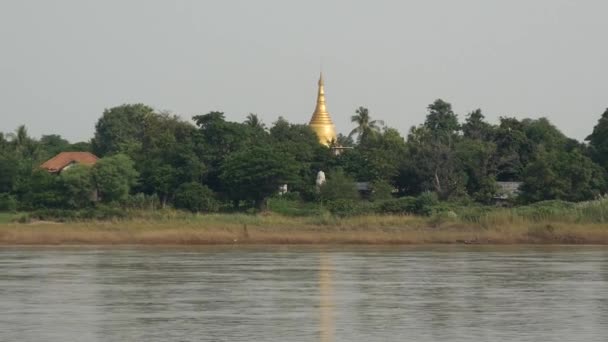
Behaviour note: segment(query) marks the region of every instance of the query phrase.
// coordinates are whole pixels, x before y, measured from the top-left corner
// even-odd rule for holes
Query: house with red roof
[[[79,164],[91,166],[95,164],[98,160],[98,157],[89,152],[62,152],[42,164],[41,167],[46,170],[50,173],[58,174],[76,164]]]

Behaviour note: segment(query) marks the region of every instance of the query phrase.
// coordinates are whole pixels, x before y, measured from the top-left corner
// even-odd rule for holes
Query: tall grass
[[[512,208],[470,207],[465,207],[456,209],[456,214],[462,222],[468,222],[475,223],[485,226],[512,224],[522,224],[544,222],[574,223],[578,224],[593,223],[608,223],[608,199],[597,199],[599,200],[577,203],[573,203],[561,201],[549,201],[539,202],[531,205]]]
[[[583,243],[608,244],[608,198],[576,204],[559,201],[550,201],[514,208],[502,208],[475,206],[461,206],[445,204],[433,210],[434,214],[428,217],[424,216],[376,214],[365,214],[343,217],[334,216],[320,205],[281,201],[270,202],[271,211],[255,215],[240,213],[220,214],[196,214],[168,209],[151,211],[130,209],[122,212],[120,216],[102,219],[84,219],[88,214],[81,216],[74,214],[61,222],[33,221],[28,224],[5,223],[15,217],[11,214],[0,214],[0,239],[0,244],[201,244],[322,243],[389,244],[464,243]]]

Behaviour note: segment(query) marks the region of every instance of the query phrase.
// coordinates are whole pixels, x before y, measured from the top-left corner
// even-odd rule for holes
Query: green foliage
[[[475,140],[487,141],[492,139],[494,132],[494,127],[485,121],[484,122],[485,117],[480,109],[478,109],[468,114],[464,124],[462,126],[463,133],[464,137]]]
[[[521,187],[521,200],[528,203],[546,200],[559,199],[569,201],[582,201],[594,199],[606,190],[606,171],[576,150],[569,152],[562,151],[546,152],[542,151],[536,156],[536,160],[528,165],[523,173],[524,181]]]
[[[281,117],[279,118],[270,130],[270,135],[272,147],[276,150],[292,156],[295,160],[298,168],[298,176],[290,185],[290,189],[299,192],[310,192],[310,184],[314,184],[314,180],[316,176],[316,170],[323,169],[331,158],[330,151],[325,146],[320,144],[316,135],[312,129],[307,125],[299,124],[291,124]]]
[[[39,169],[35,169],[25,176],[19,183],[17,191],[20,209],[31,210],[29,209],[52,208],[62,208],[65,204],[65,198],[61,184],[58,178],[54,175],[49,174],[46,170]]]
[[[321,207],[318,203],[304,202],[300,200],[287,198],[284,196],[276,196],[268,199],[268,209],[273,212],[281,215],[293,217],[310,217],[322,215],[323,211]]]
[[[376,206],[376,212],[383,214],[415,214],[417,209],[416,198],[409,196],[383,201]]]
[[[15,211],[17,208],[18,203],[14,196],[11,195],[7,193],[0,193],[0,211]]]
[[[9,154],[5,154],[0,153],[0,192],[10,192],[14,191],[20,175],[20,160],[14,155]]]
[[[62,222],[71,221],[94,220],[104,220],[125,219],[129,218],[129,213],[119,207],[115,207],[102,205],[98,205],[98,206],[80,210],[52,209],[39,209],[32,212],[28,215],[28,219],[35,219],[47,221],[58,221]]]
[[[96,124],[95,129],[95,135],[92,141],[92,145],[94,153],[99,156],[104,156],[110,154],[125,153],[133,157],[141,149],[144,130],[144,123],[147,117],[153,115],[153,109],[143,104],[126,104],[114,108],[106,109],[101,117]]]
[[[346,217],[359,215],[363,215],[369,211],[369,207],[364,205],[362,202],[350,199],[337,199],[331,200],[324,202],[325,208],[332,214],[339,217]]]
[[[384,122],[381,120],[371,120],[370,114],[368,109],[364,107],[359,107],[356,111],[356,115],[351,116],[351,122],[355,123],[356,127],[351,131],[348,137],[351,138],[356,135],[358,143],[362,143],[369,137],[380,132],[380,127],[384,125]]]
[[[319,143],[315,134],[308,125],[291,124],[281,117],[268,130],[256,114],[250,114],[243,123],[227,121],[221,111],[194,116],[196,126],[168,113],[157,112],[144,104],[126,104],[105,110],[97,123],[93,141],[72,144],[57,134],[47,134],[38,139],[29,136],[25,125],[0,137],[0,208],[24,210],[56,210],[99,211],[91,200],[96,192],[103,203],[121,204],[122,208],[158,210],[173,205],[197,209],[205,205],[194,203],[196,190],[179,187],[184,184],[205,184],[223,199],[231,200],[236,210],[254,204],[261,209],[281,184],[287,184],[291,193],[271,201],[275,211],[295,216],[324,211],[318,208],[322,203],[345,215],[352,211],[368,210],[369,205],[361,204],[354,181],[370,183],[373,190],[369,198],[378,212],[434,215],[441,221],[445,213],[454,212],[460,217],[480,217],[486,214],[476,204],[492,204],[496,199],[499,181],[523,181],[520,198],[511,201],[522,204],[553,200],[590,203],[608,190],[608,109],[604,112],[588,138],[589,146],[568,138],[547,119],[521,119],[502,117],[497,125],[487,123],[481,109],[469,113],[462,124],[448,102],[437,100],[427,107],[428,113],[424,123],[411,129],[406,141],[397,130],[387,127],[379,120],[372,120],[366,107],[359,107],[352,119],[354,126],[350,136],[340,135],[332,146],[351,147],[334,156],[331,149]],[[91,169],[75,166],[58,175],[38,169],[41,163],[61,151],[91,151],[103,158]],[[560,208],[583,220],[583,211],[603,222],[605,205],[596,204],[573,208]],[[319,169],[328,173],[327,183],[317,190],[314,179]],[[521,211],[546,214],[545,209],[526,206]],[[418,196],[392,200],[392,189],[397,189],[400,196]],[[435,193],[442,203],[436,201],[427,191]],[[351,210],[352,202],[364,207]]]
[[[179,186],[175,194],[175,199],[174,204],[176,208],[188,210],[192,212],[213,212],[219,210],[219,205],[212,190],[207,187],[196,182],[188,182],[190,183],[185,183]]]
[[[431,131],[436,138],[448,142],[452,135],[456,133],[460,128],[457,115],[453,111],[450,103],[448,103],[438,98],[435,102],[427,107],[428,113],[424,126]]]
[[[348,176],[341,170],[336,170],[328,175],[326,182],[320,187],[320,199],[325,202],[329,201],[346,200],[354,201],[360,198],[354,179]]]
[[[91,167],[82,165],[74,165],[61,173],[58,180],[63,190],[63,195],[65,196],[64,205],[69,208],[82,208],[90,205],[95,198],[95,188],[93,182],[91,171]]]
[[[50,158],[62,152],[70,150],[70,143],[65,139],[63,139],[60,135],[52,134],[50,135],[44,135],[41,137],[39,142],[44,153],[47,158]]]
[[[101,201],[105,203],[120,202],[126,200],[131,188],[137,182],[138,172],[135,170],[133,161],[125,155],[121,154],[103,158],[98,161],[93,168],[92,172],[93,180],[98,192]]]
[[[608,107],[601,116],[598,122],[594,127],[592,133],[584,140],[587,140],[591,148],[591,154],[595,162],[601,165],[604,169],[608,170]]]
[[[278,191],[279,185],[288,184],[297,178],[298,167],[297,163],[291,155],[277,151],[269,147],[253,147],[241,151],[230,154],[224,161],[221,167],[220,179],[224,190],[228,198],[234,201],[245,200],[249,200],[254,201],[257,209],[265,209],[266,199]]]
[[[466,182],[465,186],[467,193],[472,195],[478,201],[484,203],[490,203],[498,190],[496,183],[495,174],[496,167],[495,160],[496,145],[491,142],[487,142],[477,139],[463,138],[456,145],[456,155],[460,163],[460,167],[466,175]]]
[[[382,201],[375,205],[375,212],[382,214],[415,215],[429,216],[434,212],[443,210],[440,206],[440,204],[435,194],[430,192],[425,192],[416,197],[406,196],[394,199]]]
[[[392,199],[393,186],[389,183],[385,181],[380,181],[372,182],[371,186],[372,192],[370,198],[370,200],[374,202],[383,200]]]

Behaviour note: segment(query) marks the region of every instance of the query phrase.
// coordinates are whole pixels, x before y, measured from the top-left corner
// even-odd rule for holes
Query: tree
[[[480,108],[468,114],[464,124],[462,126],[464,137],[472,139],[488,141],[492,138],[493,131],[493,127],[488,123],[484,121],[485,117],[482,112]]]
[[[297,164],[298,170],[298,176],[291,185],[291,190],[306,194],[312,194],[314,181],[317,171],[323,169],[327,170],[327,164],[332,158],[330,151],[327,147],[319,143],[316,133],[308,125],[298,124],[291,124],[281,117],[279,118],[270,129],[271,146],[277,151],[291,155]]]
[[[128,156],[121,154],[102,158],[94,165],[92,173],[94,182],[101,200],[103,202],[109,203],[122,201],[126,199],[132,186],[136,184],[138,173],[135,169],[133,161]]]
[[[0,153],[0,193],[6,192],[6,193],[14,191],[18,180],[21,175],[20,172],[20,160],[10,153],[6,152],[4,153]]]
[[[64,202],[67,207],[76,209],[85,207],[91,204],[95,192],[90,166],[80,165],[74,165],[61,173],[59,179],[65,198]]]
[[[359,107],[356,111],[356,115],[351,116],[351,122],[356,123],[357,126],[350,132],[349,137],[357,135],[357,141],[360,142],[368,136],[368,135],[380,132],[381,127],[385,123],[381,120],[371,120],[370,114],[368,109],[364,107]]]
[[[251,114],[248,114],[246,119],[245,124],[253,128],[264,130],[266,129],[266,127],[264,123],[260,120],[257,114],[249,113]]]
[[[298,167],[296,162],[292,156],[283,152],[279,152],[269,147],[259,147],[255,146],[231,154],[225,159],[221,167],[220,179],[224,190],[227,196],[236,203],[240,200],[249,200],[254,201],[256,207],[261,210],[265,209],[268,197],[277,192],[279,186],[290,183],[297,178]]]
[[[569,151],[548,151],[540,150],[534,161],[527,166],[523,173],[523,181],[520,198],[525,202],[532,202],[557,199],[569,201],[581,201],[593,199],[606,190],[606,172],[598,165],[594,163],[587,157],[577,150]]]
[[[143,104],[127,104],[104,110],[102,117],[99,119],[95,126],[95,134],[92,140],[92,145],[94,153],[101,157],[112,154],[120,153],[124,153],[133,157],[137,155],[141,148],[144,129],[144,123],[147,117],[154,113],[153,109]]]
[[[452,109],[451,104],[440,99],[438,99],[427,107],[428,113],[424,124],[436,138],[440,139],[444,142],[449,142],[454,134],[456,134],[460,127],[457,116]]]
[[[456,156],[460,164],[460,167],[466,175],[466,192],[476,200],[483,203],[490,203],[498,189],[496,182],[496,172],[495,157],[496,147],[494,143],[476,139],[465,138],[458,141],[455,147],[456,152]]]
[[[9,138],[11,138],[10,145],[11,148],[16,157],[17,157],[24,163],[28,163],[30,167],[34,167],[37,163],[43,159],[40,148],[39,143],[33,139],[28,135],[27,129],[23,124],[16,129],[14,133],[9,134]]]
[[[524,131],[524,126],[517,118],[501,117],[500,122],[495,131],[494,143],[496,144],[497,179],[501,181],[521,181],[523,170],[530,161],[533,154],[533,145],[527,137]]]
[[[354,179],[345,174],[342,170],[338,169],[329,174],[325,183],[320,188],[320,196],[323,201],[350,200],[355,200],[360,198]]]
[[[209,212],[218,211],[219,205],[212,190],[207,187],[196,182],[188,182],[180,185],[176,191],[175,198],[175,207],[179,209],[183,209],[195,212]]]
[[[63,189],[57,177],[48,173],[46,170],[37,168],[35,169],[29,169],[29,173],[22,172],[19,183],[15,191],[18,197],[21,209],[61,208],[65,206],[65,197]]]
[[[207,114],[194,116],[193,118],[198,128],[198,137],[200,140],[200,144],[198,148],[201,161],[205,164],[208,170],[205,179],[205,183],[213,190],[217,192],[220,191],[220,182],[219,177],[221,164],[228,155],[237,151],[254,146],[270,145],[270,138],[268,133],[264,130],[254,128],[246,124],[225,121],[223,112],[212,111]]]
[[[368,136],[351,150],[347,150],[337,158],[337,164],[344,169],[345,172],[353,176],[360,181],[384,181],[393,183],[398,173],[400,162],[404,155],[406,150],[406,145],[404,140],[397,130],[390,128],[385,128],[383,132],[374,134]]]
[[[408,136],[408,153],[413,161],[405,163],[400,171],[402,183],[404,174],[414,175],[422,183],[414,188],[419,191],[434,190],[440,198],[444,200],[463,194],[466,181],[466,175],[457,157],[455,145],[461,139],[457,132],[460,128],[456,114],[452,110],[450,104],[440,99],[428,106],[428,113],[424,124],[418,127],[412,127]]]
[[[592,133],[584,139],[588,141],[591,148],[591,155],[594,161],[600,165],[605,169],[608,170],[608,107],[602,115],[594,127]]]
[[[41,149],[43,150],[46,158],[50,158],[60,153],[66,151],[70,149],[70,143],[65,139],[63,139],[60,135],[52,134],[49,135],[43,135],[39,141]]]

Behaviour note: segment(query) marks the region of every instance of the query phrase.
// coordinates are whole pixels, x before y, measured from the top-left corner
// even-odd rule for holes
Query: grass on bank
[[[0,224],[6,224],[15,221],[17,216],[16,214],[8,212],[0,212]]]
[[[602,199],[578,204],[558,201],[541,202],[529,206],[502,208],[440,203],[433,206],[430,216],[410,215],[406,213],[391,214],[373,212],[379,208],[401,208],[394,205],[379,207],[369,203],[357,204],[353,207],[345,206],[349,210],[355,210],[354,214],[338,216],[321,204],[286,201],[271,201],[269,212],[258,214],[234,213],[198,214],[168,209],[151,211],[145,210],[106,208],[83,211],[43,211],[15,214],[0,213],[0,244],[251,244],[323,244],[420,244],[443,243],[485,243],[506,244],[513,243],[608,244],[608,200]],[[30,222],[23,224],[14,221]]]

